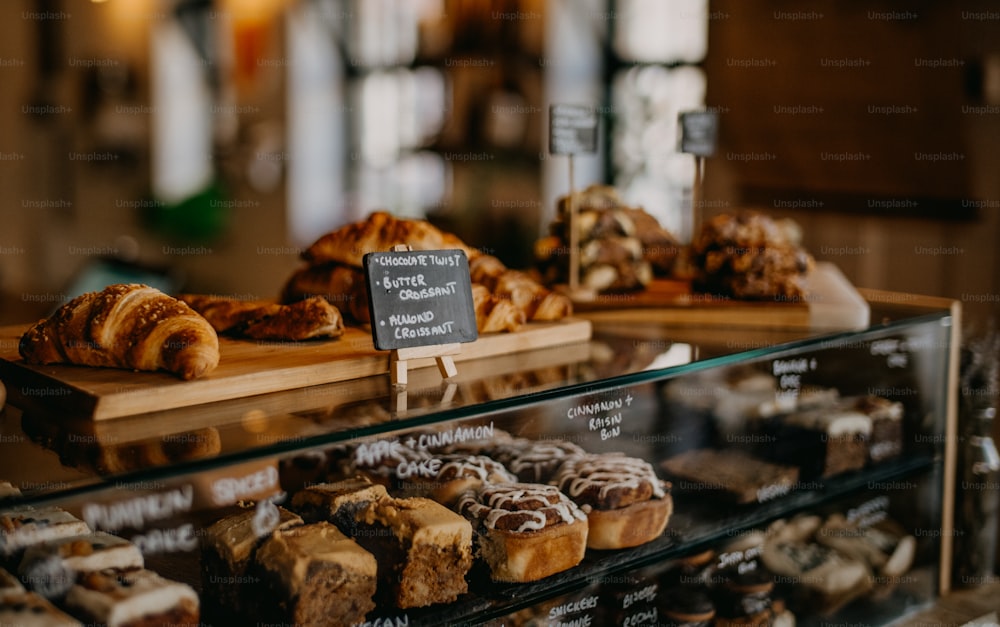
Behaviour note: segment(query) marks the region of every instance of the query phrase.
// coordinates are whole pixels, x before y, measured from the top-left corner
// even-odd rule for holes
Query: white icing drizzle
[[[586,520],[585,514],[556,487],[547,485],[516,483],[518,484],[487,485],[478,491],[465,493],[459,504],[459,509],[480,520],[488,529],[496,529],[500,520],[510,515],[527,516],[526,520],[513,531],[520,533],[543,530],[546,526],[547,520],[546,511],[554,511],[561,523],[572,523],[579,520]]]
[[[516,477],[501,464],[487,456],[479,455],[474,455],[451,460],[443,464],[437,473],[439,477],[447,477],[452,479],[465,478],[473,478],[481,481],[504,482],[516,482]]]
[[[545,442],[540,442],[524,439],[520,439],[500,450],[499,454],[504,457],[509,457],[508,469],[522,479],[528,477],[532,480],[538,481],[542,480],[547,469],[551,469],[558,465],[561,460],[573,455],[583,454],[584,450],[569,441]]]
[[[666,494],[650,463],[641,459],[613,453],[601,455],[596,454],[573,457],[565,461],[558,472],[555,482],[573,498],[594,487],[598,489],[600,499],[605,499],[612,490],[635,490],[645,483],[649,484],[652,488],[654,498],[663,498]]]

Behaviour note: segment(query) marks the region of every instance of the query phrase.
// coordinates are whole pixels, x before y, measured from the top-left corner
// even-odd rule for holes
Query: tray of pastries
[[[364,253],[386,251],[403,244],[414,250],[460,249],[468,256],[479,339],[464,345],[455,362],[588,341],[591,335],[591,322],[573,317],[573,303],[524,272],[507,268],[498,258],[485,254],[424,221],[397,218],[385,212],[374,212],[365,219],[324,235],[302,253],[303,265],[286,280],[273,301],[247,301],[211,294],[166,294],[148,286],[119,284],[79,296],[35,324],[0,327],[0,374],[14,403],[30,401],[81,413],[100,420],[355,379],[389,372],[389,352],[374,349],[367,310],[368,299],[361,263]],[[410,369],[433,366],[433,358],[409,360]]]

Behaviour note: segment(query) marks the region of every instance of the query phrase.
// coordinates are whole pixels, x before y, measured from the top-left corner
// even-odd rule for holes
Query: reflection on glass
[[[619,72],[613,82],[613,109],[616,113],[612,144],[612,159],[616,184],[628,201],[642,206],[659,220],[662,225],[686,240],[689,229],[690,190],[694,175],[693,156],[678,152],[678,116],[682,111],[702,108],[706,89],[705,73],[695,66],[682,66],[673,69],[658,65],[635,67]]]

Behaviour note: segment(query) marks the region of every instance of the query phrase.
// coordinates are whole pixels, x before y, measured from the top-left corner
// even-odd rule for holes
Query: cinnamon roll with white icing
[[[649,462],[617,453],[580,455],[567,458],[560,466],[551,483],[569,496],[586,514],[589,522],[588,549],[617,549],[638,546],[658,538],[666,527],[673,509],[672,500],[669,492],[670,484],[659,479]]]
[[[462,494],[456,502],[455,509],[472,522],[476,536],[479,556],[488,564],[493,581],[524,582],[535,581],[575,566],[583,559],[586,548],[588,529],[587,518],[580,508],[554,486],[528,483],[483,484]]]

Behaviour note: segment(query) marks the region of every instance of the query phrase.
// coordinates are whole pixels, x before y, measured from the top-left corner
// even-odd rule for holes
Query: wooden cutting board
[[[17,348],[20,337],[29,325],[0,327],[0,380],[6,385],[10,399],[16,404],[20,398],[36,406],[41,403],[95,420],[103,420],[361,378],[389,373],[389,352],[375,350],[370,332],[366,328],[348,327],[343,336],[334,340],[301,342],[248,341],[220,338],[220,364],[211,373],[197,380],[183,381],[170,374],[65,365],[29,366],[20,358]],[[571,318],[555,323],[530,323],[517,332],[483,335],[475,342],[463,344],[461,353],[453,357],[457,362],[590,340],[592,324],[586,320]],[[435,366],[435,361],[429,358],[408,361],[409,369]]]
[[[868,328],[870,317],[870,306],[834,264],[820,261],[809,276],[805,298],[796,302],[744,301],[694,293],[687,281],[656,280],[644,291],[635,293],[600,296],[595,301],[574,303],[576,314],[595,322],[689,324],[735,328],[828,329],[853,330]]]

